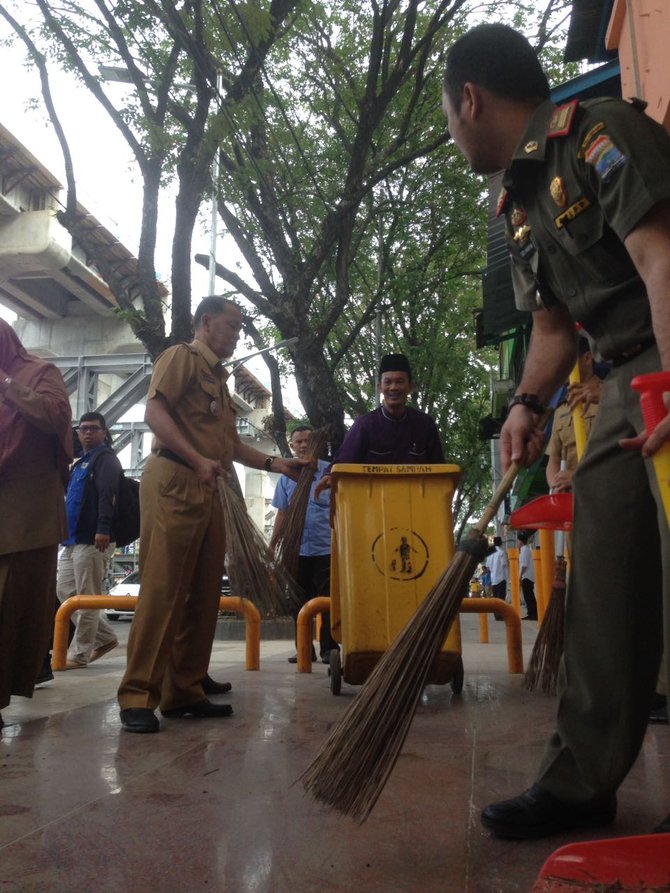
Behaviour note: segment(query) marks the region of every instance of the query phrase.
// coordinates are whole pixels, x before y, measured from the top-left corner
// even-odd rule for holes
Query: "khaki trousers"
[[[138,707],[172,709],[189,705],[205,698],[200,682],[206,674],[215,631],[225,558],[225,546],[222,511],[218,492],[202,486],[191,469],[165,458],[150,456],[141,480],[140,594],[129,637],[127,668],[118,692],[120,708]]]
[[[617,790],[639,753],[657,680],[663,645],[663,623],[665,603],[665,642],[670,640],[668,625],[670,610],[670,540],[668,524],[661,502],[652,463],[637,453],[625,452],[617,445],[620,438],[633,436],[644,428],[638,394],[629,387],[633,376],[661,369],[658,354],[654,347],[610,373],[604,384],[601,406],[583,458],[574,478],[574,529],[571,572],[566,603],[565,647],[559,678],[557,727],[547,747],[537,780],[541,786],[563,800],[582,801]]]
[[[104,552],[100,552],[94,545],[78,544],[64,547],[59,557],[57,581],[57,595],[60,603],[77,594],[95,595],[103,593],[103,581],[115,549],[115,544],[111,543]],[[117,639],[115,631],[104,615],[102,609],[80,609],[72,615],[76,630],[68,651],[68,658],[84,665],[88,664],[92,652]]]

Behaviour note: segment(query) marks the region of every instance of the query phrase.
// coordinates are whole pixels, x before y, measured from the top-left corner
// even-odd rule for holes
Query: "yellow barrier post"
[[[544,605],[546,602],[544,595],[542,569],[542,554],[539,546],[532,550],[532,555],[535,573],[535,591],[539,618],[539,609],[540,605]]]
[[[298,614],[297,621],[297,652],[298,656],[297,671],[301,673],[312,673],[312,661],[311,659],[313,619],[316,614],[329,611],[331,607],[331,598],[326,596],[318,596],[305,603]]]
[[[555,557],[554,531],[547,529],[539,529],[540,548],[542,553],[541,570],[542,580],[541,603],[538,599],[538,621],[541,626],[552,592]]]
[[[70,618],[75,611],[81,609],[98,609],[109,608],[122,611],[134,611],[138,600],[138,596],[82,595],[77,595],[69,598],[62,603],[55,616],[52,661],[52,668],[56,671],[64,671],[67,657],[68,633]],[[254,604],[247,599],[233,596],[221,596],[220,601],[220,610],[236,611],[245,617],[246,648],[246,670],[258,670],[260,666],[260,613]]]
[[[482,611],[479,615],[480,639],[480,644],[489,644],[489,637],[488,614]]]
[[[505,622],[506,628],[508,663],[509,673],[520,674],[524,672],[521,634],[521,621],[518,613],[512,605],[495,598],[466,598],[461,601],[460,613],[496,613],[502,615]]]
[[[515,547],[507,549],[509,563],[512,604],[521,618],[521,596],[519,574],[519,549]]]

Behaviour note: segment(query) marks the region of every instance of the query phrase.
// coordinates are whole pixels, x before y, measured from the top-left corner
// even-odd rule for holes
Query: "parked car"
[[[109,595],[118,596],[134,596],[139,595],[140,585],[140,574],[139,570],[134,570],[118,583],[109,590]],[[109,608],[104,609],[107,619],[114,621],[121,619],[132,619],[134,611],[125,611]],[[231,595],[231,588],[227,574],[224,573],[222,580],[221,595]]]
[[[140,584],[140,575],[139,570],[134,570],[118,583],[109,590],[109,595],[118,596],[135,596],[139,594]],[[104,609],[107,619],[114,621],[122,618],[131,620],[135,611],[121,611],[117,609],[107,608]]]

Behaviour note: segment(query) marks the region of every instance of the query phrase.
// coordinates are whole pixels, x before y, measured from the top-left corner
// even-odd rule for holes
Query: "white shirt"
[[[519,555],[519,563],[521,580],[527,579],[535,583],[535,571],[531,548],[527,543],[521,547]]]
[[[503,581],[509,582],[509,566],[506,552],[500,547],[496,546],[496,551],[486,559],[486,564],[491,573],[491,585],[494,586]]]

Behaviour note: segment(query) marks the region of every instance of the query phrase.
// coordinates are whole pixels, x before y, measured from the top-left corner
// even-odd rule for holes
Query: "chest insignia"
[[[539,144],[537,140],[530,140],[524,147],[524,152],[527,154],[531,154],[539,150]]]
[[[508,200],[509,194],[508,190],[504,187],[502,187],[499,194],[496,207],[496,217],[500,217],[504,211]]]
[[[571,131],[575,118],[575,114],[579,105],[579,100],[574,100],[571,102],[556,108],[549,122],[547,133],[548,138],[567,136]]]
[[[220,407],[218,401],[214,400],[213,399],[210,403],[210,412],[214,415],[218,415],[220,412]]]
[[[527,221],[527,213],[523,208],[519,207],[515,207],[512,211],[509,218],[511,226],[515,228],[520,227]]]
[[[601,133],[591,144],[586,151],[584,156],[587,163],[591,165],[604,183],[608,181],[616,171],[627,163],[627,158],[612,141],[608,135]]]
[[[521,246],[525,245],[528,241],[530,237],[531,229],[530,225],[524,224],[516,229],[513,237],[515,242],[516,242]]]
[[[550,186],[550,193],[552,198],[557,205],[562,208],[567,205],[568,198],[564,180],[561,176],[557,176],[552,179]]]
[[[565,224],[573,220],[591,206],[591,202],[589,198],[584,195],[555,218],[555,225],[557,229],[563,228]]]
[[[582,143],[578,154],[578,158],[583,158],[587,149],[593,140],[605,127],[605,123],[601,121],[595,124],[587,133]]]

